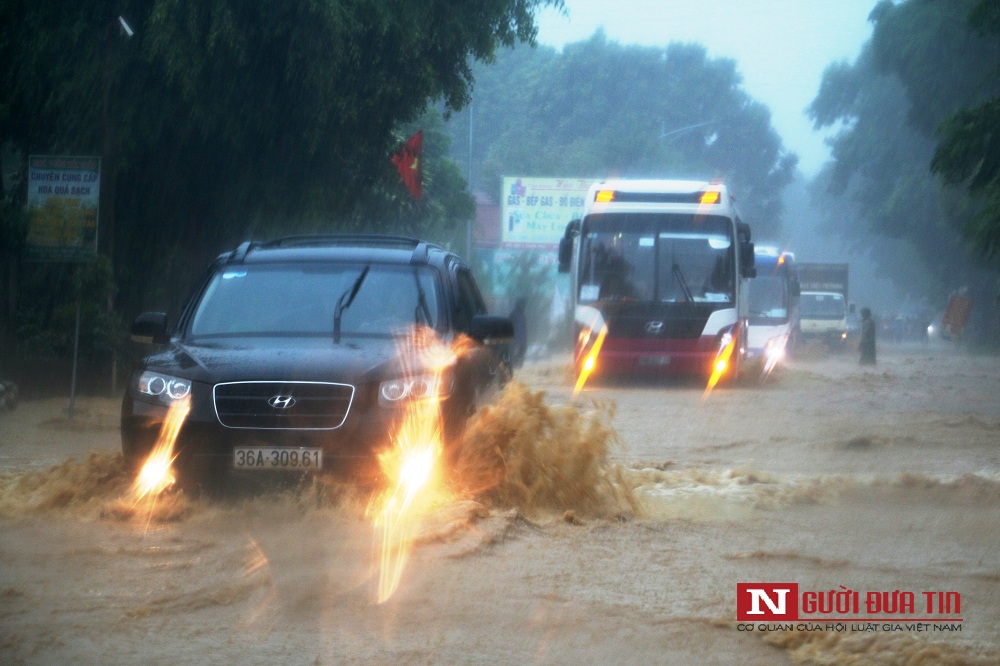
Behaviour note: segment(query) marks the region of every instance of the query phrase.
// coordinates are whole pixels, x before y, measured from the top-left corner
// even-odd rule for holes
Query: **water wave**
[[[787,650],[793,663],[802,664],[849,666],[896,666],[903,664],[910,666],[986,666],[996,664],[1000,655],[964,645],[918,639],[907,634],[892,634],[855,632],[793,631],[771,632],[763,635],[763,641]]]

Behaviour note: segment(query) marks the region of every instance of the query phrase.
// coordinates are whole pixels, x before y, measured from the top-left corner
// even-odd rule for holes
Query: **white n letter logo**
[[[760,603],[762,600],[772,613],[782,615],[786,614],[786,596],[789,591],[788,589],[776,589],[772,591],[777,597],[777,604],[773,603],[767,592],[762,589],[751,588],[746,590],[751,596],[752,609],[746,612],[750,615],[762,615],[766,612],[760,609]]]
[[[797,619],[799,606],[797,583],[777,582],[760,582],[756,583],[737,583],[737,621],[766,620],[788,620]]]

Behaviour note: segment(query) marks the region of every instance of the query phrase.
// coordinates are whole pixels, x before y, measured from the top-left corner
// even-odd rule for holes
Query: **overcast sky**
[[[748,94],[771,108],[773,125],[788,149],[800,155],[799,169],[811,177],[830,156],[822,133],[814,132],[804,110],[816,96],[824,68],[833,61],[846,60],[853,62],[872,30],[866,18],[877,0],[565,0],[567,17],[549,9],[538,15],[538,43],[558,47],[589,38],[601,26],[609,39],[624,44],[663,46],[673,41],[703,43],[711,57],[734,58]]]

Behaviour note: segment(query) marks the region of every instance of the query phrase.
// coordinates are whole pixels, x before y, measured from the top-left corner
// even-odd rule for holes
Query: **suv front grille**
[[[345,421],[352,403],[355,389],[349,384],[315,382],[254,381],[223,383],[214,386],[214,401],[217,418],[222,425],[231,428],[313,430],[327,430],[339,428]]]

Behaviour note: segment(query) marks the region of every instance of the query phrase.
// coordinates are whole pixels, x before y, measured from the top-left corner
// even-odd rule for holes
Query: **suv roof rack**
[[[246,241],[239,245],[236,249],[229,253],[224,253],[218,258],[224,259],[226,263],[243,263],[250,250],[258,245],[258,243],[251,241]]]
[[[331,245],[358,246],[400,249],[412,249],[413,253],[411,257],[410,263],[415,264],[426,263],[430,249],[445,250],[441,246],[412,237],[399,235],[377,234],[356,234],[328,234],[298,235],[282,237],[259,244],[251,244],[255,247],[265,248],[296,247]],[[244,246],[249,244],[245,243],[236,252],[243,250]],[[245,249],[240,259],[244,258],[246,254]]]
[[[279,247],[297,247],[315,245],[353,245],[405,247],[416,247],[423,242],[416,238],[398,235],[366,234],[316,234],[312,235],[297,235],[281,237],[266,242],[261,246],[270,248]]]

